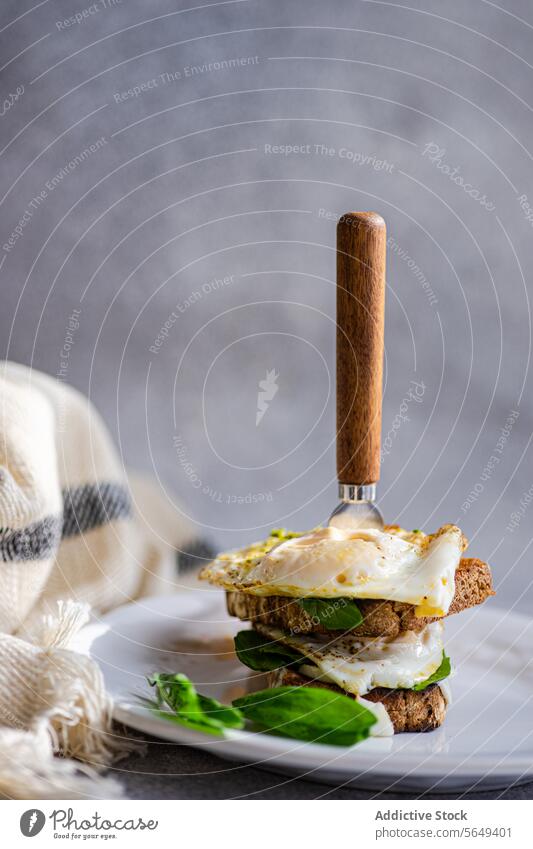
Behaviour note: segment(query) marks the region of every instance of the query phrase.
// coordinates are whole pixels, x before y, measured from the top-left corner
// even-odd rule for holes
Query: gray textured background
[[[531,153],[533,8],[526,0],[507,3],[505,11],[488,2],[416,2],[410,8],[386,2],[225,2],[190,10],[191,3],[99,1],[80,23],[57,25],[89,2],[2,2],[2,100],[18,89],[21,95],[1,115],[1,354],[56,375],[72,309],[80,310],[65,377],[92,397],[119,440],[125,463],[157,474],[163,488],[222,546],[254,539],[273,524],[305,529],[325,519],[334,503],[334,215],[349,209],[376,209],[384,215],[397,248],[389,252],[383,430],[391,439],[382,463],[381,500],[387,519],[430,530],[447,521],[458,522],[472,541],[471,552],[493,562],[500,604],[527,610],[530,599],[530,507],[532,429],[529,286],[532,230],[518,198],[533,194]],[[270,368],[277,371],[279,390],[258,427],[255,423],[258,383]],[[177,316],[157,354],[149,351],[173,310]],[[270,154],[267,145],[310,145],[304,153]],[[7,241],[27,209],[31,214],[13,247]],[[249,64],[218,69],[207,63],[246,57]],[[509,434],[495,451],[511,410],[519,413]],[[424,385],[420,401],[407,400],[412,380]],[[204,284],[233,275],[229,283],[208,292]],[[81,152],[102,137],[97,150],[76,161]],[[50,191],[46,183],[63,169],[67,171]],[[146,84],[138,96],[123,93]],[[433,162],[425,150],[442,150]]]

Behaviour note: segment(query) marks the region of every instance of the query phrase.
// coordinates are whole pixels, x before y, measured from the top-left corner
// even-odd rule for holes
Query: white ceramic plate
[[[214,589],[185,589],[175,596],[156,597],[123,607],[85,628],[78,637],[74,648],[89,653],[100,665],[108,688],[115,701],[114,717],[133,728],[160,738],[203,748],[224,758],[339,786],[348,783],[372,789],[388,788],[393,792],[430,789],[435,793],[456,791],[474,787],[500,787],[533,779],[533,666],[532,661],[533,619],[497,609],[491,603],[447,620],[446,645],[456,671],[452,684],[453,701],[443,727],[431,733],[397,735],[392,738],[371,739],[350,748],[311,744],[248,731],[228,731],[224,739],[203,735],[152,715],[138,703],[137,697],[153,695],[145,679],[153,671],[181,671],[188,675],[200,691],[225,703],[249,690],[265,686],[254,673],[242,666],[232,652],[232,635],[243,626],[226,615],[223,593]]]

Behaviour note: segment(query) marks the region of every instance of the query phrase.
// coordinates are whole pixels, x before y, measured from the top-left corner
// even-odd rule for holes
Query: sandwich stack
[[[453,667],[444,649],[442,619],[485,601],[493,593],[490,567],[482,561],[463,557],[468,543],[458,527],[447,524],[432,534],[385,525],[373,501],[380,468],[380,446],[386,243],[385,221],[376,213],[365,212],[342,215],[337,230],[337,463],[340,503],[330,518],[330,526],[302,534],[272,531],[268,539],[238,551],[222,554],[202,571],[201,577],[226,590],[228,612],[253,626],[238,633],[234,644],[240,660],[254,671],[268,673],[270,687],[321,687],[341,692],[360,702],[376,716],[371,734],[429,731],[442,724],[450,699],[447,682]]]
[[[294,686],[323,687],[355,698],[378,718],[370,733],[382,737],[393,733],[431,731],[443,723],[450,700],[448,681],[454,662],[447,657],[443,641],[443,618],[480,604],[494,594],[490,567],[480,560],[463,557],[468,543],[458,527],[447,524],[433,534],[404,530],[396,526],[374,529],[345,531],[330,527],[299,535],[273,530],[268,539],[237,551],[222,554],[204,569],[200,576],[225,590],[229,614],[251,623],[252,629],[239,631],[234,644],[240,660],[254,671],[268,674],[269,687]]]

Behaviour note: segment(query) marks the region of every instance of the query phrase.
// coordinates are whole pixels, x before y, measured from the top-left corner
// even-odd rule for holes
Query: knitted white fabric
[[[122,736],[111,733],[111,706],[99,669],[90,659],[68,650],[69,639],[88,619],[90,607],[99,613],[146,594],[176,590],[176,549],[194,544],[195,532],[175,509],[162,499],[155,487],[140,481],[128,481],[107,430],[89,401],[64,383],[13,363],[0,364],[0,796],[11,798],[110,798],[121,794],[116,781],[99,777],[98,770],[132,747]]]

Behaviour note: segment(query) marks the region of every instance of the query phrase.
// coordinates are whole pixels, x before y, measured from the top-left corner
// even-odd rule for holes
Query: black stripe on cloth
[[[87,484],[71,489],[63,489],[63,516],[49,516],[20,530],[12,530],[8,528],[0,528],[0,560],[4,562],[37,560],[52,557],[62,538],[68,538],[108,523],[116,519],[129,517],[133,514],[128,491],[121,485],[110,483]]]
[[[62,521],[60,517],[49,516],[20,530],[0,529],[0,558],[3,562],[18,561],[27,561],[45,559],[53,555],[59,544],[61,536],[61,527]]]
[[[176,551],[176,560],[179,571],[186,571],[201,567],[215,558],[217,552],[209,541],[201,538],[200,539],[192,540],[185,544],[184,548]]]
[[[74,489],[63,491],[63,515],[62,538],[67,538],[107,523],[119,518],[124,518],[132,515],[132,508],[128,491],[121,485],[109,483],[83,485]]]

